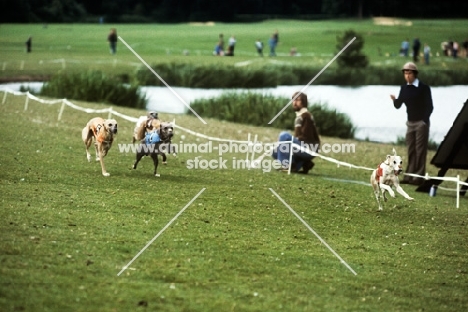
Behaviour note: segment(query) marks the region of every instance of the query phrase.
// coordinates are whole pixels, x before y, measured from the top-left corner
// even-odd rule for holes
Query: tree
[[[342,37],[337,36],[337,53],[343,49],[354,38],[356,38],[342,53],[337,59],[337,62],[340,68],[366,68],[369,62],[368,57],[361,52],[364,45],[364,40],[362,36],[353,30],[347,30]]]

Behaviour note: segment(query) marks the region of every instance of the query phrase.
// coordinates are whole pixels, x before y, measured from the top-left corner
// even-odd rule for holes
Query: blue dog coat
[[[161,140],[158,133],[155,131],[153,132],[146,133],[145,138],[145,143],[148,144],[155,144],[161,141]]]

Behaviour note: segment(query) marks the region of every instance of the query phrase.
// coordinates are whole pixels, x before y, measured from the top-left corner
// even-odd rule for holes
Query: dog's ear
[[[388,164],[386,165],[390,164],[390,159],[392,156],[391,155],[387,155],[385,162],[385,164]]]
[[[396,156],[397,156],[397,153],[394,147],[393,149],[392,152],[393,150],[393,155]]]

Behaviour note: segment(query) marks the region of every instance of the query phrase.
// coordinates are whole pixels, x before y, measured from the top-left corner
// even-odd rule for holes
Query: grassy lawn
[[[16,25],[3,23],[0,27],[0,78],[6,81],[10,77],[51,75],[61,70],[81,72],[85,69],[97,69],[113,74],[128,74],[143,65],[122,41],[118,42],[117,52],[115,56],[110,55],[106,39],[110,27],[116,27],[119,36],[149,64],[172,62],[181,63],[240,65],[253,67],[275,64],[293,64],[324,66],[330,61],[336,51],[337,36],[341,36],[347,29],[352,29],[363,35],[365,41],[364,52],[369,58],[372,66],[382,66],[391,68],[400,67],[407,59],[397,56],[401,42],[407,38],[411,40],[415,37],[419,37],[422,43],[428,43],[432,50],[433,55],[430,66],[420,65],[426,70],[438,70],[451,69],[468,70],[468,60],[462,57],[455,59],[442,56],[441,42],[451,39],[456,40],[461,44],[466,37],[466,20],[390,20],[391,26],[372,19],[367,20],[301,21],[276,20],[247,24],[177,24],[173,25],[157,24],[123,24],[119,25],[77,24],[51,24],[46,27],[40,24]],[[276,58],[258,57],[256,53],[254,43],[258,37],[265,43],[265,54],[268,55],[268,39],[275,29],[279,30],[280,42]],[[217,41],[219,33],[223,32],[226,42],[232,34],[236,36],[237,42],[234,57],[213,57],[212,52]],[[33,38],[32,53],[26,54],[24,43],[30,34]],[[290,57],[289,52],[292,47],[296,47],[301,57]],[[184,55],[184,51],[188,51],[188,56]]]
[[[462,197],[457,210],[454,192],[440,190],[435,198],[407,186],[403,187],[415,201],[410,203],[399,196],[390,199],[379,213],[369,182],[370,171],[344,167],[319,158],[309,175],[289,175],[272,170],[234,168],[233,162],[247,157],[243,152],[224,153],[225,169],[188,169],[195,160],[220,161],[218,153],[180,153],[176,158],[169,156],[167,165],[159,165],[160,178],[153,177],[153,162],[146,156],[135,171],[131,169],[136,155],[119,151],[119,144],[130,144],[134,124],[118,116],[119,134],[105,161],[110,177],[102,177],[99,162],[88,163],[81,138],[81,130],[89,119],[100,114],[89,114],[67,107],[58,121],[60,105],[46,105],[30,100],[26,112],[24,96],[8,95],[0,107],[1,134],[0,177],[1,208],[0,213],[0,310],[9,311],[272,311],[463,311],[468,309],[467,197]],[[461,43],[466,37],[466,20],[414,20],[384,25],[371,21],[270,21],[249,24],[103,25],[0,25],[0,80],[5,81],[18,77],[48,76],[62,70],[74,72],[96,69],[112,74],[130,73],[143,65],[120,40],[115,57],[110,55],[106,37],[111,26],[149,64],[175,62],[259,66],[275,63],[325,65],[333,58],[337,37],[349,28],[361,33],[365,39],[364,53],[368,55],[373,66],[398,67],[407,60],[396,55],[403,39],[417,37],[431,46],[434,55],[430,66],[421,65],[425,70],[468,69],[467,59],[438,56],[441,42],[451,38]],[[207,126],[192,116],[163,114],[162,118],[207,136],[235,140],[246,140],[249,134],[264,142],[273,142],[278,134],[278,128],[245,126],[206,118]],[[359,166],[374,168],[391,152],[393,145],[321,137],[324,143],[355,144],[356,153],[330,153],[325,156]],[[279,30],[278,58],[258,57],[253,44],[258,37],[266,42],[275,29]],[[234,57],[213,57],[212,51],[220,33],[238,38]],[[205,144],[208,140],[177,130],[175,142]],[[344,260],[343,264],[288,208],[292,209]],[[134,117],[145,115],[144,111],[118,107],[117,112]],[[108,107],[97,103],[73,102],[81,107],[100,109]],[[32,53],[26,54],[24,43],[29,35],[33,36]],[[435,152],[429,151],[427,168],[430,175],[437,175],[438,169],[428,164]],[[445,176],[466,177],[466,171],[450,170]],[[158,237],[124,270],[125,266],[159,233]],[[301,53],[300,57],[287,56],[293,46]],[[397,151],[405,160],[406,150],[398,146]]]
[[[462,311],[468,309],[467,198],[461,198],[460,209],[455,209],[455,194],[440,190],[435,198],[416,192],[413,187],[403,187],[416,200],[410,203],[398,195],[387,202],[382,212],[377,212],[377,204],[368,183],[370,172],[362,169],[351,169],[317,158],[315,168],[307,175],[289,175],[275,171],[233,169],[232,159],[245,159],[244,153],[227,153],[222,156],[228,160],[226,169],[188,169],[187,164],[195,159],[219,160],[218,153],[181,153],[175,158],[169,155],[168,164],[159,166],[160,178],[154,178],[151,159],[144,157],[137,170],[131,170],[135,154],[119,152],[119,144],[130,143],[134,124],[118,116],[119,130],[115,143],[105,160],[110,177],[102,177],[99,162],[87,163],[80,132],[92,115],[66,107],[61,120],[57,121],[60,105],[46,105],[30,100],[25,112],[25,97],[9,95],[0,107],[0,120],[2,125],[0,190],[1,194],[0,225],[0,306],[2,311],[265,311]],[[205,126],[195,117],[164,114],[160,117],[207,136],[245,141],[249,133],[265,143],[275,141],[277,129],[244,126],[208,119]],[[374,168],[391,152],[392,145],[324,138],[322,142],[356,144],[356,153],[325,155],[355,165]],[[275,193],[311,227],[358,275],[353,274],[288,208]],[[185,206],[186,210],[121,274],[117,275]],[[199,143],[208,141],[177,130],[175,142]],[[138,117],[146,112],[127,108],[117,108],[124,115]],[[94,103],[74,102],[81,107],[100,109],[106,106]],[[127,27],[137,33],[136,26],[121,26],[121,34],[126,35]],[[447,176],[460,174],[465,178],[466,172],[450,171]],[[435,175],[438,169],[428,165],[429,174]],[[399,155],[406,156],[406,150],[397,147]],[[220,29],[213,29],[208,44]],[[120,46],[118,56],[128,53]],[[203,190],[201,194],[187,207],[188,203]],[[428,163],[435,153],[429,152]]]

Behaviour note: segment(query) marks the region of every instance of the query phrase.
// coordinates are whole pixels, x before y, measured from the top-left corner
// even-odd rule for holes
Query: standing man
[[[401,47],[401,55],[407,57],[408,57],[410,44],[409,41],[409,39],[406,39],[402,42]]]
[[[32,49],[32,36],[29,36],[27,41],[25,42],[26,48],[27,53],[30,53]]]
[[[427,65],[431,64],[430,63],[430,54],[431,50],[428,44],[426,43],[425,42],[423,51],[425,63]]]
[[[419,58],[419,56],[421,45],[419,38],[416,37],[413,41],[413,47],[412,45],[413,51],[413,60],[415,63],[418,62]]]
[[[262,57],[263,57],[263,42],[259,39],[257,39],[256,43],[255,41],[255,45],[258,55]]]
[[[433,105],[430,87],[418,79],[418,68],[413,62],[407,62],[402,69],[406,83],[401,85],[399,94],[397,99],[394,95],[390,95],[395,108],[399,109],[404,102],[407,109],[407,121],[406,144],[408,151],[408,162],[406,172],[423,176],[425,175],[425,168],[429,137],[430,117],[433,111]],[[425,179],[414,177],[407,176],[399,183],[420,185]]]
[[[294,172],[306,174],[313,168],[314,164],[311,160],[315,157],[310,154],[295,147],[292,148],[291,140],[303,148],[307,148],[311,151],[318,153],[320,145],[320,140],[313,116],[307,109],[308,104],[307,95],[301,92],[295,92],[292,97],[293,101],[292,106],[296,114],[296,117],[294,123],[294,136],[285,131],[280,133],[279,138],[279,142],[289,142],[287,143],[280,143],[277,148],[273,151],[272,157],[280,162],[283,170],[288,171],[291,165],[291,172]],[[289,164],[290,154],[291,148],[293,152],[292,159],[292,164]]]
[[[110,52],[111,54],[115,54],[116,52],[116,48],[118,37],[117,38],[117,33],[115,28],[112,28],[109,34],[107,39],[109,43],[110,47]]]

